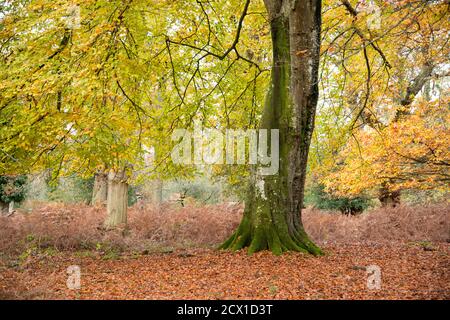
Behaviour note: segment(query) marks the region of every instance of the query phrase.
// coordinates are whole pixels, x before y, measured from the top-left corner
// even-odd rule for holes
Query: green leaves
[[[257,116],[262,108],[268,76],[269,41],[262,2],[253,2],[243,23],[253,27],[243,29],[237,35],[238,19],[242,12],[241,1],[198,2],[184,1],[77,1],[75,11],[73,5],[63,1],[35,0],[22,5],[16,2],[2,20],[4,27],[0,32],[0,41],[4,50],[1,57],[0,115],[4,125],[0,129],[1,163],[0,172],[25,172],[53,168],[60,174],[75,172],[87,177],[100,167],[121,167],[133,163],[133,170],[142,172],[165,171],[170,176],[178,171],[171,169],[170,146],[166,141],[175,127],[189,128],[194,118],[211,127],[255,127]],[[152,169],[145,160],[146,147],[157,149]],[[221,56],[232,44],[238,35],[240,41],[224,59],[205,54],[206,50]],[[168,37],[181,45],[167,44]],[[79,23],[75,26],[67,24],[71,19]],[[251,64],[250,57],[259,64]]]

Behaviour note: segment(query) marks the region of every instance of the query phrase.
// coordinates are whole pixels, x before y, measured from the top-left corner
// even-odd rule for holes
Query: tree
[[[97,172],[94,176],[94,182],[92,195],[92,199],[91,201],[92,205],[105,205],[107,200],[108,186],[108,177],[106,173],[102,172]]]
[[[394,205],[400,201],[400,190],[410,188],[428,189],[433,188],[441,189],[445,179],[446,146],[441,137],[447,131],[442,120],[446,115],[445,106],[448,94],[448,26],[445,18],[448,12],[448,1],[374,1],[380,10],[379,22],[376,28],[371,27],[362,2],[341,0],[342,5],[327,11],[324,18],[325,30],[322,65],[323,100],[318,111],[318,129],[314,134],[310,169],[335,197],[369,195],[378,198],[384,205]],[[413,141],[412,136],[422,135],[425,143],[431,146],[440,155],[435,159],[430,150]],[[400,157],[399,154],[412,156],[423,163]],[[427,96],[430,102],[426,103],[420,98]],[[436,123],[432,128],[424,123]],[[332,22],[337,28],[330,27]]]
[[[313,173],[334,192],[354,191],[370,180],[372,189],[379,189],[383,182],[401,182],[403,178],[433,168],[433,181],[445,181],[445,141],[435,139],[434,133],[447,132],[437,114],[425,112],[428,107],[420,108],[413,101],[423,85],[430,82],[430,78],[445,76],[448,60],[446,14],[449,1],[372,1],[379,6],[375,17],[358,0],[324,1],[323,15],[321,1],[277,0],[155,1],[77,0],[78,22],[67,24],[67,13],[72,11],[70,2],[45,0],[8,2],[0,8],[0,175],[13,175],[50,169],[52,177],[75,174],[88,178],[99,172],[108,172],[111,195],[107,196],[108,228],[126,223],[126,186],[144,177],[149,180],[192,177],[204,169],[195,165],[182,167],[169,161],[172,148],[169,137],[176,128],[190,129],[197,120],[205,127],[223,129],[279,129],[279,173],[272,176],[260,176],[257,167],[235,166],[213,172],[227,176],[240,191],[245,181],[249,181],[245,212],[241,225],[222,247],[233,249],[248,247],[250,253],[267,248],[278,254],[290,250],[321,253],[303,231],[301,219],[306,175]],[[368,166],[376,173],[382,168],[389,174],[385,180],[372,178],[370,170],[360,170],[360,145],[379,157]],[[92,203],[104,201],[104,185],[99,174]],[[422,142],[408,140],[415,134],[414,125],[428,134]],[[146,164],[146,149],[154,149],[152,165]],[[415,159],[406,161],[392,151],[396,150]],[[431,121],[437,125],[439,132],[426,125]],[[409,147],[403,151],[397,140]],[[337,171],[345,174],[332,180]],[[374,18],[383,20],[373,27]],[[400,134],[396,127],[407,126]],[[319,82],[322,94],[318,104]],[[425,151],[423,142],[432,149]],[[313,139],[313,152],[308,152]],[[400,163],[402,170],[393,171]],[[337,180],[344,184],[333,187]],[[316,122],[320,129],[313,131]]]
[[[269,26],[273,41],[272,82],[260,128],[280,129],[280,173],[273,177],[254,177],[255,185],[250,186],[246,214],[241,226],[227,247],[235,249],[249,245],[251,252],[268,248],[277,253],[288,250],[308,251],[316,254],[321,251],[310,242],[303,229],[300,216],[309,146],[314,123],[314,115],[318,97],[318,68],[320,43],[321,1],[265,1],[267,14],[260,11],[264,4],[254,0],[255,11],[249,14],[250,0],[245,1],[241,16],[235,12],[242,7],[241,1],[198,2],[184,1],[139,2],[129,1],[80,1],[81,18],[78,29],[73,30],[58,18],[66,14],[69,4],[58,1],[58,10],[50,10],[52,2],[41,0],[24,6],[14,2],[7,15],[2,33],[2,78],[0,111],[7,124],[0,131],[0,144],[5,146],[2,158],[9,160],[4,170],[19,171],[28,165],[34,168],[53,168],[53,175],[79,171],[91,175],[101,167],[113,169],[115,173],[109,183],[121,196],[127,175],[120,174],[128,164],[134,164],[133,171],[138,169],[144,145],[156,147],[156,167],[167,169],[166,176],[173,173],[164,160],[170,152],[170,145],[163,142],[175,127],[190,127],[194,119],[200,117],[203,122],[215,126],[219,119],[222,128],[234,125],[256,128],[258,121],[259,109],[268,80],[269,47],[264,45]],[[190,13],[183,17],[178,12],[187,8]],[[244,19],[253,24],[251,28],[244,28]],[[215,4],[230,15],[219,14]],[[121,218],[108,220],[106,224],[111,225],[112,221],[126,221]],[[264,23],[268,13],[270,24]],[[157,101],[161,108],[153,108]],[[158,99],[152,94],[158,90]],[[237,25],[236,33],[230,32]]]
[[[303,203],[308,152],[314,125],[315,112],[318,99],[318,78],[321,32],[321,0],[296,1],[266,0],[265,5],[267,10],[272,40],[273,56],[271,81],[260,128],[265,129],[279,129],[279,148],[280,152],[279,173],[273,176],[262,176],[255,173],[249,187],[243,219],[237,230],[221,247],[237,250],[248,246],[248,253],[268,249],[277,254],[287,251],[301,251],[321,255],[321,250],[309,239],[303,228],[301,220],[301,211]]]

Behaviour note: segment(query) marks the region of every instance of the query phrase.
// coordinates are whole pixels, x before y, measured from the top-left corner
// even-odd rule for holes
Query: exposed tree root
[[[311,241],[303,230],[298,230],[292,235],[288,232],[287,228],[278,228],[275,224],[271,223],[254,227],[251,224],[249,218],[243,218],[243,220],[238,228],[218,249],[227,249],[235,251],[248,247],[248,253],[252,254],[259,251],[265,250],[269,250],[276,255],[280,255],[284,252],[291,251],[309,253],[317,256],[323,254],[320,248]]]

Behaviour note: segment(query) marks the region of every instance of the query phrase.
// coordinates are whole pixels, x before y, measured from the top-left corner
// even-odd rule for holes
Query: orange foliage
[[[377,130],[369,128],[359,131],[355,137],[340,154],[337,161],[338,167],[323,179],[328,191],[343,195],[354,195],[386,185],[392,190],[407,189],[435,189],[447,192],[450,191],[448,185],[450,177],[450,146],[448,140],[450,133],[450,110],[448,106],[448,101],[443,100],[434,102],[420,102],[413,109],[413,113],[402,117],[399,121],[393,122],[384,128]]]

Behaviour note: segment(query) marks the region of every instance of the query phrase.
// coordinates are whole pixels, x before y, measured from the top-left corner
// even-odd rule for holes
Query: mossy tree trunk
[[[221,248],[236,250],[247,247],[249,254],[262,250],[271,250],[275,255],[287,251],[295,251],[308,252],[318,256],[322,251],[310,240],[304,230],[301,219],[308,154],[314,123],[316,107],[318,99],[318,74],[320,50],[321,0],[290,1],[286,0],[265,0],[270,22],[273,51],[273,61],[271,81],[261,124],[261,129],[279,129],[279,173],[271,176],[260,176],[254,169],[253,179],[248,191],[243,218],[240,225],[233,235],[222,244]]]
[[[106,205],[107,198],[107,194],[108,178],[107,174],[103,172],[97,172],[94,177],[94,181],[92,197],[92,202],[91,200],[92,205],[96,206],[101,205]]]
[[[109,229],[126,226],[127,222],[128,195],[128,191],[127,176],[125,170],[119,171],[111,170],[108,175],[108,182],[107,205],[107,217],[105,223],[105,227]]]

